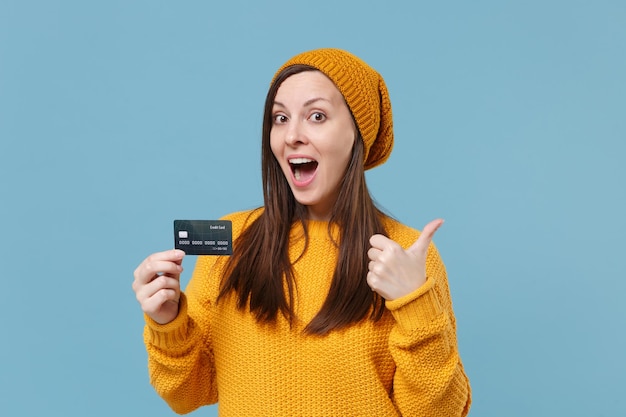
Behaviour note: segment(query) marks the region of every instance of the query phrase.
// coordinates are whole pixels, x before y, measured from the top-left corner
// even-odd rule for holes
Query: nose
[[[307,142],[306,135],[303,128],[302,124],[297,120],[291,120],[288,125],[285,138],[286,144],[293,147],[301,144],[305,144]]]

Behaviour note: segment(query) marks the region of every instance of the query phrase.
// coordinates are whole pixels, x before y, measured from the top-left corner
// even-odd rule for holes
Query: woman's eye
[[[273,119],[275,124],[281,124],[286,122],[287,118],[285,115],[281,114],[276,114],[278,115],[274,115]]]
[[[326,118],[325,114],[324,114],[320,112],[316,112],[311,115],[311,119],[316,122],[321,122],[325,120]]]

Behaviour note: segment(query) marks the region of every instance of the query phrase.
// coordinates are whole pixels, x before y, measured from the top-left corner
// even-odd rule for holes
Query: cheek
[[[341,146],[338,150],[338,155],[342,155],[339,158],[343,166],[347,168],[349,161],[351,160],[354,143],[356,139],[355,135],[351,134],[345,138],[342,142]]]
[[[352,157],[352,149],[350,148],[346,149],[344,146],[340,149],[336,149],[333,153],[332,164],[330,164],[332,173],[331,175],[335,177],[339,180],[344,177],[349,164]]]
[[[343,167],[342,173],[342,177],[343,176],[348,168],[349,162],[350,164],[351,156],[352,153],[350,149],[343,157],[341,163]]]
[[[270,148],[275,157],[279,158],[277,157],[281,154],[281,150],[280,143],[270,132],[270,139],[269,144],[270,142]]]

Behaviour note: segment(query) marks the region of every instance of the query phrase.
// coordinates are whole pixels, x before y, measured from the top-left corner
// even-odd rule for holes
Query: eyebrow
[[[316,97],[308,100],[304,103],[304,107],[308,106],[318,101],[325,101],[332,104],[330,100],[322,97]],[[283,107],[287,107],[282,103],[280,102],[275,100],[273,105],[277,105]]]

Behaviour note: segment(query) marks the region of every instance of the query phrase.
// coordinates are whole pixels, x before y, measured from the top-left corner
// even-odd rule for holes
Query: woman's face
[[[279,163],[297,201],[308,208],[309,218],[313,220],[328,220],[339,192],[339,188],[349,162],[357,131],[350,112],[341,94],[332,81],[319,71],[306,71],[291,76],[282,83],[277,92],[272,111],[273,120],[270,136],[270,144],[273,153]]]

